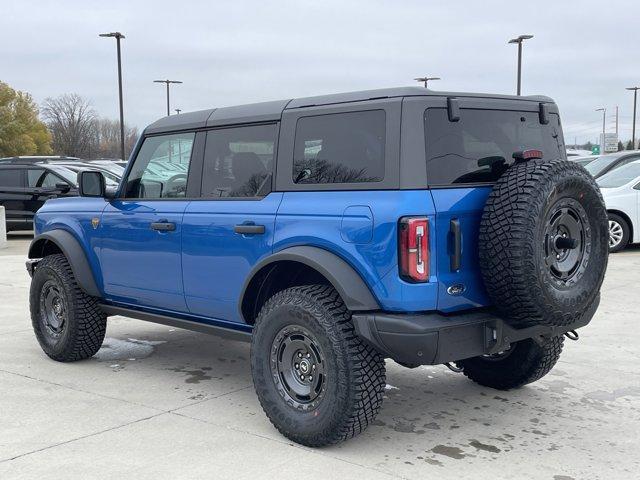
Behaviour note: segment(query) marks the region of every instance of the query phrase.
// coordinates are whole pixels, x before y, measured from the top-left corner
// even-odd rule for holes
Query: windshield
[[[614,162],[619,159],[620,155],[605,155],[599,157],[595,160],[591,162],[587,165],[585,167],[591,175],[596,176],[606,169]]]
[[[606,174],[596,181],[601,188],[613,188],[620,187],[639,178],[640,176],[640,162],[635,162],[623,166],[612,171]]]

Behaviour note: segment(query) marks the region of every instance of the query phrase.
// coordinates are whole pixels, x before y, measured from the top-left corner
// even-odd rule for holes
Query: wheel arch
[[[635,233],[634,229],[634,225],[629,215],[624,212],[620,210],[614,209],[607,209],[607,214],[614,214],[619,216],[626,222],[629,229],[629,243],[634,243],[634,237]]]
[[[94,274],[84,251],[78,240],[70,233],[64,230],[56,229],[37,235],[30,244],[28,255],[29,259],[43,258],[48,255],[59,253],[63,254],[68,260],[75,278],[78,284],[85,293],[91,296],[97,297],[101,296],[95,280]]]
[[[278,291],[291,286],[310,283],[325,283],[333,286],[336,290],[349,310],[354,311],[370,311],[380,309],[380,305],[363,279],[349,263],[333,253],[317,247],[302,246],[288,248],[267,257],[256,264],[247,277],[243,286],[239,301],[239,311],[241,316],[249,325],[254,323],[260,308],[269,297]]]

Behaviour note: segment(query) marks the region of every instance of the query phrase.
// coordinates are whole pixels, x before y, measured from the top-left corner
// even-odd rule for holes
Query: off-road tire
[[[251,364],[253,381],[261,406],[272,423],[282,435],[302,445],[317,447],[338,443],[361,433],[376,416],[381,406],[385,387],[385,365],[382,356],[359,339],[355,333],[351,318],[351,314],[334,288],[326,285],[309,285],[292,287],[277,293],[264,304],[254,326],[251,349]],[[279,376],[271,355],[282,331],[302,329],[315,339],[324,359],[323,365],[325,376],[322,390],[316,404],[296,404],[278,384]]]
[[[628,223],[625,219],[618,215],[613,213],[609,213],[608,216],[609,222],[613,222],[617,223],[620,227],[622,231],[622,237],[617,245],[611,246],[610,244],[609,251],[611,253],[615,253],[620,251],[626,248],[629,242],[631,233],[630,228]],[[608,226],[611,228],[611,225]]]
[[[492,356],[481,356],[455,362],[457,366],[463,369],[463,374],[473,381],[481,385],[500,390],[507,390],[517,388],[536,381],[546,375],[557,362],[562,351],[564,338],[560,336],[540,341],[533,339],[527,339],[511,345],[511,350],[503,353],[503,359],[500,355]]]
[[[92,357],[101,347],[106,332],[106,316],[99,307],[97,299],[88,295],[80,288],[75,279],[71,268],[65,256],[61,254],[56,254],[45,257],[38,263],[31,282],[30,295],[30,309],[33,328],[37,339],[44,352],[52,359],[61,362],[72,362]],[[64,320],[59,332],[54,332],[47,324],[43,295],[52,288],[57,289],[61,303],[65,311]]]
[[[518,328],[538,324],[560,326],[571,324],[593,310],[594,302],[599,301],[599,292],[607,266],[609,233],[606,210],[599,190],[591,175],[581,165],[563,160],[534,160],[514,165],[498,180],[488,198],[482,215],[479,237],[479,264],[486,289],[492,303],[507,322]],[[554,226],[554,216],[558,210],[570,224],[573,220],[578,226],[580,245],[556,253],[558,233],[561,225]],[[558,265],[575,252],[579,256],[574,257],[575,271],[567,270],[567,278],[560,278],[564,273],[558,273]]]

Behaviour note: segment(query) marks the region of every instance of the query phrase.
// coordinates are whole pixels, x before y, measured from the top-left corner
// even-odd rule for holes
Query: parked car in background
[[[635,150],[633,151],[623,151],[611,154],[599,156],[597,159],[587,164],[585,167],[596,179],[617,168],[640,159],[640,150]]]
[[[81,159],[77,157],[61,156],[14,156],[12,157],[8,157],[0,158],[0,164],[28,163],[47,163],[53,161],[81,161]]]
[[[78,195],[77,175],[82,170],[96,170],[102,172],[105,177],[106,185],[116,188],[120,179],[107,172],[76,161],[67,165],[59,163],[18,163],[6,162],[0,164],[0,205],[5,207],[7,231],[24,230],[32,230],[34,213],[48,200],[53,198],[74,196]]]
[[[583,166],[587,165],[598,158],[600,157],[598,156],[593,155],[589,156],[574,156],[568,157],[568,160],[575,162]]]
[[[611,252],[616,252],[625,248],[628,244],[640,242],[640,161],[635,161],[616,169],[601,177],[597,181],[605,202],[609,219],[609,246]]]
[[[567,148],[566,151],[566,155],[568,159],[573,159],[570,157],[579,157],[577,156],[585,157],[591,155],[591,151],[587,150],[579,149],[573,149]]]

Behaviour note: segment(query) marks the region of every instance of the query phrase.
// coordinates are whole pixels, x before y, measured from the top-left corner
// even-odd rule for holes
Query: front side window
[[[22,182],[22,171],[19,169],[0,169],[0,187],[4,187],[19,188],[23,187]]]
[[[30,188],[55,188],[58,183],[67,183],[52,173],[43,169],[29,169],[27,172],[27,186]]]
[[[218,129],[207,132],[202,185],[202,193],[203,197],[218,198],[259,197],[265,195],[269,190],[274,158],[277,128],[275,124]]]
[[[379,182],[384,179],[385,165],[385,148],[386,116],[383,110],[365,111],[323,115],[299,118],[296,127],[293,172],[293,182],[299,184],[332,184],[374,182]]]
[[[126,182],[125,193],[125,198],[155,199],[162,198],[186,198],[187,178],[195,134],[194,132],[156,136],[146,138],[135,160]]]
[[[442,108],[427,109],[425,116],[425,125],[427,168],[427,177],[430,185],[441,185],[487,183],[495,182],[514,161],[513,154],[518,151],[533,149],[542,150],[545,159],[566,158],[558,114],[549,114],[549,124],[540,124],[538,112],[526,112],[476,109],[462,109],[459,121],[453,122],[448,120],[447,110]]]

